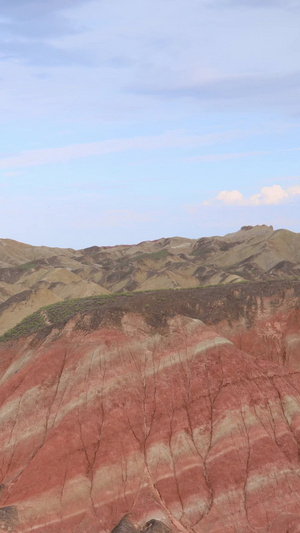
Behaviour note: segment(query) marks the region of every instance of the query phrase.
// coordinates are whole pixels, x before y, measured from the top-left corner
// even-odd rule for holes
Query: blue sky
[[[300,232],[300,32],[300,0],[46,0],[0,0],[0,118],[1,136],[0,159],[0,207],[1,237],[39,245],[81,248],[93,245],[131,244],[145,240],[177,235],[194,238],[237,231],[242,225],[268,224]]]

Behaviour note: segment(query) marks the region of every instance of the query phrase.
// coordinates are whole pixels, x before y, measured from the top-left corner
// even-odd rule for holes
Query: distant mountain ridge
[[[12,327],[25,317],[43,306],[67,299],[113,293],[174,288],[190,288],[202,285],[224,284],[251,281],[287,280],[300,278],[300,234],[282,229],[274,231],[273,226],[244,226],[238,231],[224,236],[205,237],[197,239],[174,237],[142,242],[136,245],[96,246],[78,250],[41,246],[33,246],[8,239],[0,239],[0,335]]]

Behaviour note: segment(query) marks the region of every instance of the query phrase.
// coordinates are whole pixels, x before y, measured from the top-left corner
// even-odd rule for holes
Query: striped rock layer
[[[61,333],[53,331],[45,340],[28,338],[0,347],[0,445],[0,530],[43,533],[110,533],[125,515],[138,532],[150,520],[162,521],[173,533],[295,533],[300,531],[300,375],[297,370],[248,355],[198,320],[181,316],[169,318],[166,328],[151,328],[140,314],[128,313],[123,316],[121,326],[103,326],[94,331],[77,331],[70,322]]]

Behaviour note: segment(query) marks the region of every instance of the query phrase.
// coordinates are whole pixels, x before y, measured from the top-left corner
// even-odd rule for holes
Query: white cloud
[[[254,195],[250,197],[249,201],[250,205],[276,205],[284,200],[288,199],[289,195],[288,191],[283,189],[280,185],[274,185],[270,187],[263,187],[259,193]]]
[[[233,205],[231,204],[241,205],[244,203],[244,199],[242,193],[237,190],[232,190],[234,191],[221,191],[217,197],[217,199],[226,204]]]
[[[226,205],[252,206],[267,205],[276,205],[293,199],[295,196],[300,195],[300,186],[289,187],[285,189],[278,185],[274,185],[269,187],[264,187],[257,193],[247,198],[240,191],[236,190],[228,191],[222,190],[212,202],[219,201]],[[205,205],[211,205],[212,201],[208,202],[205,202]]]
[[[293,186],[295,187],[290,187],[288,190],[290,194],[294,196],[295,195],[300,195],[300,186]]]

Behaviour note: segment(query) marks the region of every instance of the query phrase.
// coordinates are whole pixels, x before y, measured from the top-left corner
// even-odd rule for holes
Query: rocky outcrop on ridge
[[[300,520],[300,373],[295,369],[249,355],[198,319],[175,315],[156,325],[143,315],[127,311],[119,314],[120,320],[108,319],[92,327],[85,315],[86,329],[78,328],[78,316],[68,321],[62,329],[53,329],[43,336],[35,335],[2,344],[0,351],[1,372],[0,387],[0,440],[2,444],[1,463],[0,522],[2,529],[21,532],[66,533],[115,532],[124,516],[122,532],[144,531],[163,532],[163,526],[174,533],[246,533],[262,531],[271,533],[298,532]]]
[[[111,533],[171,533],[171,530],[162,522],[158,520],[154,519],[150,520],[138,531],[130,521],[126,515],[120,521],[113,529]]]
[[[270,226],[245,226],[240,231],[220,237],[208,237],[197,239],[189,239],[177,237],[159,239],[155,241],[146,241],[136,245],[106,246],[95,246],[81,250],[36,247],[6,239],[0,239],[0,335],[12,327],[25,317],[43,306],[73,298],[132,291],[180,288],[235,283],[245,281],[270,281],[300,279],[300,235],[286,230],[275,230]]]

